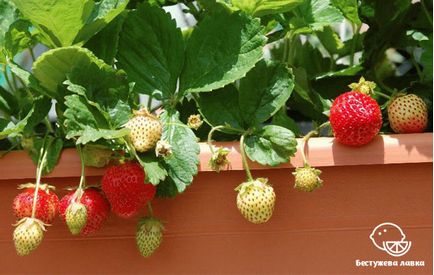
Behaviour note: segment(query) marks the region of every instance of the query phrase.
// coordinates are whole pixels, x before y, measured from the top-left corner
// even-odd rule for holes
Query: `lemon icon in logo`
[[[405,239],[406,237],[401,228],[397,225],[393,223],[388,222],[377,225],[369,236],[375,246],[379,249],[384,251],[390,255],[395,257],[399,257],[404,255],[410,250],[411,246],[411,241],[406,241]]]

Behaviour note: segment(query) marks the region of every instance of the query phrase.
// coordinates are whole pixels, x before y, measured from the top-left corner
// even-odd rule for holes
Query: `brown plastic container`
[[[311,164],[323,171],[324,187],[312,193],[298,192],[292,188],[294,181],[291,172],[302,164],[300,154],[296,155],[289,164],[274,168],[264,167],[252,163],[254,177],[268,177],[275,188],[277,199],[275,212],[269,223],[261,225],[250,224],[242,218],[235,206],[235,187],[245,179],[240,157],[238,143],[219,143],[233,150],[230,154],[231,166],[229,170],[219,173],[210,172],[207,164],[210,154],[206,144],[201,144],[200,171],[190,188],[184,193],[174,199],[162,199],[154,201],[154,213],[167,222],[164,242],[158,251],[148,259],[142,258],[136,250],[134,237],[137,218],[125,220],[112,216],[101,232],[87,237],[72,237],[59,219],[49,228],[40,247],[28,257],[16,257],[12,240],[14,218],[11,211],[11,201],[18,192],[15,187],[21,183],[33,181],[35,167],[24,152],[12,152],[0,160],[0,274],[26,274],[33,273],[56,274],[62,273],[79,274],[137,273],[144,274],[168,273],[201,274],[234,273],[287,274],[314,273],[318,274],[381,273],[417,273],[432,274],[432,191],[432,133],[380,136],[368,145],[358,148],[345,147],[334,142],[332,138],[314,138],[309,141],[308,153]],[[401,227],[412,246],[408,253],[401,257],[393,257],[375,247],[369,237],[374,227],[383,222],[393,222]],[[57,186],[59,196],[65,194],[63,187],[77,185],[80,172],[80,162],[74,149],[68,149],[63,152],[59,166],[43,180]],[[424,267],[356,267],[356,260],[369,261],[395,261],[407,263],[424,261]],[[88,169],[88,182],[97,183],[103,173],[104,169]]]

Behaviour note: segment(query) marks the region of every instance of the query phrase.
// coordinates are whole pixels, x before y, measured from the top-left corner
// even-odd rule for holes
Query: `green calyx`
[[[218,172],[219,172],[230,164],[230,162],[227,157],[230,152],[230,150],[226,148],[220,147],[218,147],[216,151],[215,149],[209,161],[209,166],[213,171]]]
[[[164,226],[162,222],[158,219],[154,217],[148,216],[149,217],[145,217],[139,220],[137,228],[140,229],[147,231],[162,231],[164,230]]]
[[[357,91],[364,94],[368,95],[372,95],[374,92],[375,87],[376,89],[376,83],[371,81],[367,81],[364,77],[361,77],[358,83],[353,83],[349,85],[352,91]]]
[[[235,191],[239,192],[241,195],[248,192],[253,189],[256,189],[263,190],[268,186],[269,186],[267,178],[258,178],[253,180],[241,183],[240,185],[235,188]]]
[[[311,192],[319,188],[323,185],[323,181],[321,180],[319,176],[322,172],[318,169],[314,168],[307,164],[304,167],[296,168],[295,172],[292,173],[295,177],[295,183],[294,188],[300,190],[307,192]]]

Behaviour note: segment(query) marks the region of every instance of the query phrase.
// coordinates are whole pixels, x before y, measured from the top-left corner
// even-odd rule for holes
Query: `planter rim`
[[[364,165],[398,164],[403,163],[432,163],[433,157],[432,133],[421,133],[419,134],[379,135],[370,143],[361,147],[351,147],[339,144],[332,137],[327,137],[311,138],[305,149],[306,154],[311,165],[315,167]],[[25,151],[12,151],[4,157],[0,159],[0,180],[15,179],[30,179],[35,177],[35,166]],[[78,154],[74,148],[63,149],[58,165],[51,174],[45,176],[45,178],[76,177],[80,177],[80,162]],[[222,146],[230,150],[228,157],[231,163],[226,170],[231,171],[243,169],[239,149],[239,142],[215,142],[214,146]],[[302,145],[302,139],[297,139],[298,145],[298,149],[296,154],[289,162],[276,167],[263,166],[255,162],[250,162],[250,168],[254,170],[265,169],[293,168],[302,166],[303,162],[300,152]],[[200,143],[200,155],[199,172],[204,172],[211,171],[208,165],[211,154],[207,143]],[[86,176],[101,176],[104,172],[105,168],[97,168],[87,167]]]

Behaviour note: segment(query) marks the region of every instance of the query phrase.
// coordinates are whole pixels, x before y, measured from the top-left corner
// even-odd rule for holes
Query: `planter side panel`
[[[126,220],[111,217],[105,228],[97,234],[89,237],[72,237],[59,221],[49,228],[44,241],[38,250],[28,257],[22,258],[16,256],[11,239],[13,218],[9,210],[13,197],[17,194],[16,185],[22,181],[0,181],[0,265],[0,273],[6,274],[40,272],[45,274],[62,273],[165,273],[298,273],[338,273],[343,274],[363,272],[368,273],[376,272],[398,273],[403,272],[432,274],[432,163],[414,164],[332,167],[323,168],[324,188],[312,193],[304,193],[293,190],[292,169],[281,169],[253,171],[256,176],[269,177],[276,190],[277,200],[275,215],[267,225],[251,225],[242,218],[236,208],[234,187],[244,180],[244,173],[240,171],[213,173],[200,173],[186,193],[173,200],[156,200],[154,213],[167,222],[164,242],[155,255],[148,259],[142,258],[136,250],[134,236],[136,219]],[[411,251],[401,258],[394,258],[374,247],[369,237],[373,227],[384,222],[393,222],[401,226],[412,243]],[[381,268],[355,267],[356,259],[365,260],[425,260],[425,267]],[[77,178],[57,178],[49,180],[60,188],[79,183]],[[96,182],[100,179],[94,176],[89,182]]]

